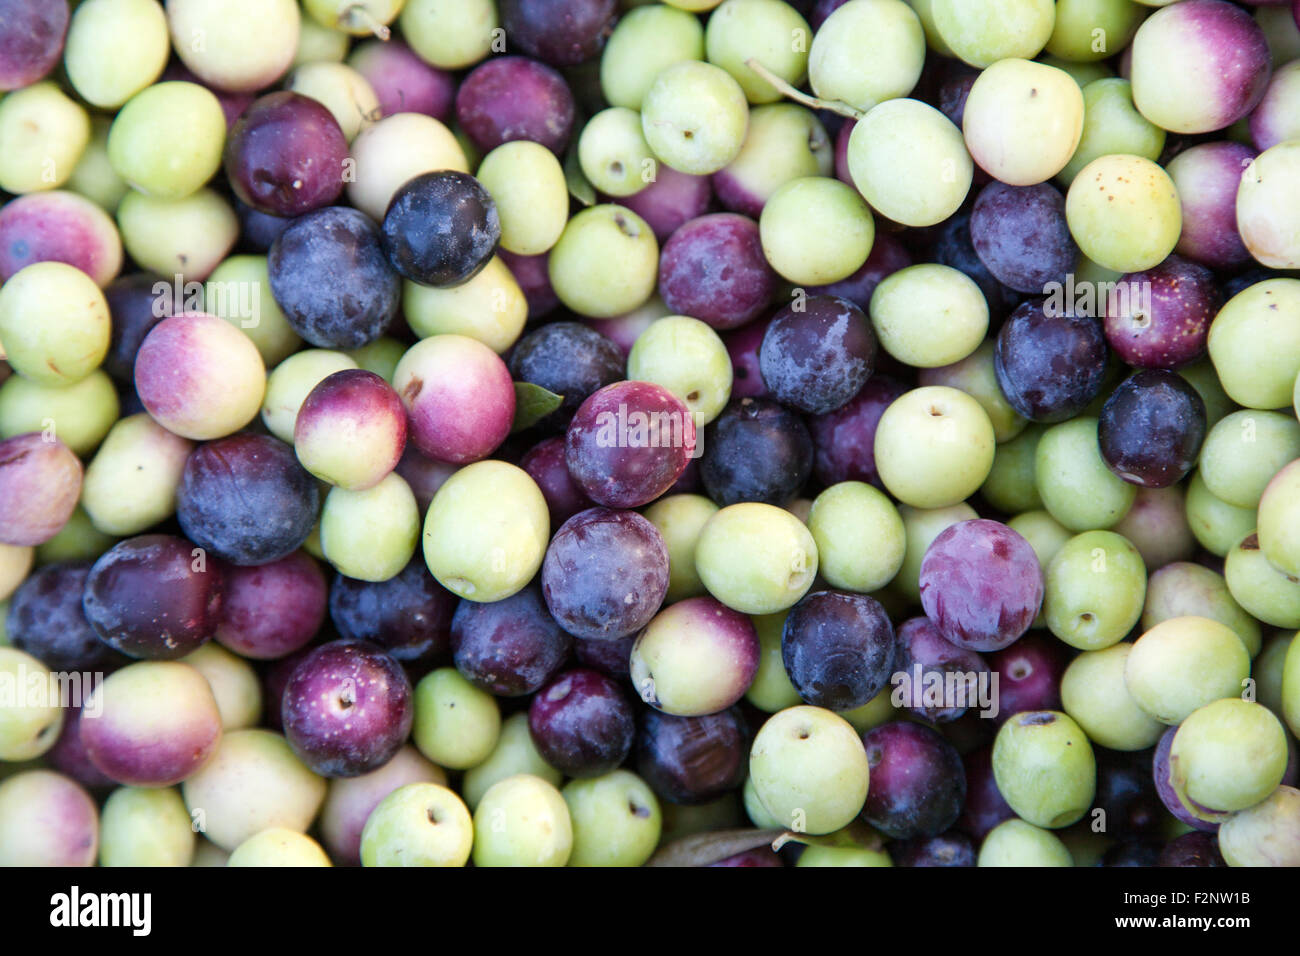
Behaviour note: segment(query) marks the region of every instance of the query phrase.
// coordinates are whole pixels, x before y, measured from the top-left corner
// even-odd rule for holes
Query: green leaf
[[[713,831],[690,835],[676,840],[660,849],[645,865],[652,867],[702,867],[760,847],[771,845],[774,840],[782,836],[782,831],[778,829],[760,830],[748,828]]]
[[[840,830],[827,834],[818,835],[789,831],[782,833],[775,841],[774,848],[779,848],[789,842],[795,842],[807,845],[833,848],[881,850],[884,845],[884,838],[870,826],[858,819]]]
[[[597,198],[595,190],[582,171],[575,145],[566,155],[563,166],[567,184],[570,194],[585,207],[595,205]]]
[[[514,386],[516,401],[515,414],[511,433],[527,429],[561,406],[563,397],[531,383],[515,382]]]

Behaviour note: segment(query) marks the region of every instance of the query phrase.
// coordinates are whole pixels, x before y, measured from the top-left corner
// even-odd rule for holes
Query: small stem
[[[864,113],[845,103],[835,100],[823,100],[801,91],[776,75],[755,58],[749,58],[745,62],[748,67],[788,98],[814,109],[824,109],[855,120],[860,120]]]
[[[345,4],[339,15],[339,23],[351,26],[359,26],[367,28],[381,41],[389,41],[391,34],[389,27],[378,22],[363,3],[349,2],[345,0]]]

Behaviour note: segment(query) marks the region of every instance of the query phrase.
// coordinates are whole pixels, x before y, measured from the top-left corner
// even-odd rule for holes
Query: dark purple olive
[[[593,507],[574,516],[562,525],[548,546],[541,573],[541,586],[548,608],[561,627],[580,639],[609,640],[629,636],[644,627],[661,607],[668,585],[668,550],[656,526],[635,512]]]
[[[502,24],[507,36],[525,53],[558,67],[576,66],[599,55],[614,26],[618,6],[615,0],[499,0],[498,5]]]
[[[1019,414],[1034,421],[1050,423],[1063,421],[1078,414],[1096,397],[1104,382],[1107,364],[1107,348],[1101,324],[1097,319],[1048,308],[1046,299],[1022,303],[1007,319],[997,336],[995,350],[995,373],[999,387],[1007,401]]]
[[[894,721],[876,727],[862,736],[870,769],[870,785],[862,814],[863,819],[886,835],[896,839],[936,836],[952,827],[960,815],[966,798],[966,779],[960,756],[951,743],[930,727],[909,721]]]
[[[267,260],[271,292],[293,330],[313,345],[329,349],[358,349],[385,334],[397,314],[401,296],[401,282],[384,255],[379,230],[373,221],[363,213],[347,207],[328,207],[300,216],[273,242]]]
[[[494,695],[511,697],[529,694],[541,687],[565,662],[573,642],[552,617],[537,586],[532,585],[503,600],[487,603],[461,600],[451,622],[451,644],[455,666],[467,680]]]
[[[1203,399],[1193,386],[1177,373],[1159,369],[1138,371],[1119,385],[1104,404],[1099,418],[1098,435],[1101,456],[1111,471],[1129,483],[1150,488],[1163,488],[1177,483],[1195,466],[1207,429],[1207,413]]]
[[[673,716],[651,709],[641,712],[636,744],[636,763],[638,772],[660,797],[674,804],[692,805],[709,802],[741,786],[748,770],[749,733],[745,720],[737,706],[717,713],[695,717]]]
[[[135,537],[118,543],[95,562],[86,578],[82,605],[86,619],[99,637],[112,648],[131,657],[158,660],[174,660],[185,656],[207,642],[217,632],[224,582],[219,563],[182,538],[157,534]]]
[[[5,624],[6,636],[12,646],[35,657],[51,670],[58,672],[92,672],[108,670],[125,662],[108,644],[102,641],[86,618],[83,608],[83,593],[92,563],[83,561],[46,565],[32,571],[10,598]]]
[[[1208,833],[1192,832],[1183,834],[1169,842],[1158,855],[1154,865],[1160,867],[1227,867],[1219,848],[1217,837]]]
[[[234,125],[227,140],[224,161],[225,173],[238,199],[257,211],[281,217],[293,217],[333,203],[343,191],[349,145],[332,113],[317,100],[289,91],[268,93],[253,102]]]
[[[785,620],[782,633],[782,660],[793,687],[805,702],[832,710],[850,710],[864,705],[888,685],[895,654],[895,636],[889,617],[878,601],[866,595],[827,590],[810,593],[791,609]]]
[[[1019,293],[1042,294],[1052,283],[1063,283],[1075,265],[1079,253],[1066,222],[1064,195],[1049,183],[1014,187],[994,180],[982,189],[974,205],[969,222],[970,235],[977,255],[997,280]]]
[[[976,847],[969,836],[957,831],[949,831],[935,836],[901,841],[889,847],[889,854],[896,867],[975,867],[977,859]]]
[[[453,170],[442,170],[421,174],[406,182],[391,199],[382,224],[383,247],[393,268],[402,276],[419,284],[441,288],[459,285],[474,277],[485,267],[495,251],[501,235],[500,221],[495,202],[487,191],[473,176]]]
[[[271,436],[241,433],[200,445],[187,458],[177,496],[177,517],[183,530],[195,544],[232,563],[245,566],[269,563],[284,557],[301,547],[311,532],[318,518],[319,494],[316,480],[302,467],[290,446]]]
[[[329,598],[330,617],[339,634],[346,638],[370,642],[380,647],[395,659],[404,662],[436,658],[446,653],[450,645],[450,630],[458,599],[433,579],[422,555],[418,554],[397,576],[382,582],[367,582],[338,575],[331,586]]]
[[[804,413],[821,415],[841,407],[854,397],[872,374],[877,348],[876,339],[866,315],[853,302],[832,296],[812,296],[799,304],[783,307],[769,322],[760,348],[759,359],[762,379],[771,397]]]
[[[635,737],[635,726],[632,705],[628,697],[614,680],[594,670],[576,668],[559,674],[536,693],[529,708],[529,730],[538,752],[546,762],[571,777],[596,776],[617,768],[629,754]]]
[[[899,681],[904,690],[903,703],[907,710],[927,721],[946,722],[955,720],[971,709],[979,710],[978,683],[990,669],[979,653],[948,641],[928,618],[921,616],[904,621],[896,630],[896,648],[892,680]],[[961,698],[948,699],[946,689],[954,679],[960,680]],[[932,684],[945,688],[943,697],[927,691]]]
[[[799,492],[811,474],[814,451],[808,428],[799,414],[769,398],[744,398],[732,400],[719,416],[706,427],[700,468],[703,484],[710,497],[722,507],[744,501],[783,505]]]

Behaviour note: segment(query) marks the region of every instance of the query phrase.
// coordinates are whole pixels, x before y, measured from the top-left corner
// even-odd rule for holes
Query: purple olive
[[[314,771],[328,777],[355,777],[387,764],[410,735],[414,714],[411,683],[399,665],[378,647],[364,642],[344,640],[321,645],[300,661],[290,677],[282,695],[281,716],[285,736],[298,757]]]
[[[1045,586],[1041,566],[1032,547],[1020,534],[1000,522],[974,518],[948,527],[933,540],[922,559],[919,580],[922,605],[927,615],[945,637],[960,646],[980,651],[1000,650],[1017,640],[1031,626],[1041,607]]]
[[[538,753],[551,765],[571,777],[596,776],[617,768],[630,752],[635,734],[633,711],[628,697],[611,678],[592,670],[577,668],[559,674],[535,694],[529,709],[529,729]]]

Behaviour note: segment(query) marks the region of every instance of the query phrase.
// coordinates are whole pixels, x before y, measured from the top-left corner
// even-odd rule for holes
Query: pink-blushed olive
[[[757,671],[761,649],[753,623],[747,615],[732,610],[714,598],[706,596],[685,599],[661,611],[641,633],[633,647],[631,657],[631,678],[642,699],[663,712],[679,716],[698,716],[722,711],[744,697]]]
[[[409,416],[410,437],[419,450],[429,457],[461,465],[487,457],[509,434],[515,410],[515,394],[508,367],[490,348],[466,336],[448,334],[430,337],[414,345],[399,362],[392,381]]]
[[[1300,137],[1300,62],[1293,62],[1284,65],[1274,73],[1262,99],[1250,116],[1249,126],[1255,146],[1262,151],[1284,141]]]
[[[372,39],[356,46],[347,62],[372,84],[384,116],[405,112],[423,113],[445,122],[452,111],[456,82],[451,74],[427,63],[401,41]]]
[[[1250,254],[1241,240],[1236,221],[1236,197],[1243,173],[1258,153],[1249,146],[1232,140],[1197,144],[1180,153],[1167,163],[1166,169],[1177,189],[1182,211],[1182,227],[1176,250],[1181,255],[1216,268],[1230,268],[1250,261]]]
[[[1242,8],[1222,0],[1192,0],[1160,9],[1144,22],[1133,39],[1131,75],[1134,103],[1147,119],[1173,133],[1203,133],[1222,129],[1245,117],[1263,97],[1270,70],[1271,57],[1263,31]]]
[[[253,342],[236,327],[215,316],[204,313],[185,313],[162,320],[146,337],[137,355],[134,373],[135,387],[142,403],[153,418],[174,434],[196,440],[207,440],[230,435],[251,422],[259,413],[266,386],[266,373],[260,354]]]
[[[1184,489],[1180,484],[1161,489],[1140,488],[1129,511],[1113,530],[1127,539],[1137,548],[1148,568],[1150,573],[1171,563],[1190,560],[1196,551],[1196,542],[1187,518]]]
[[[209,759],[221,738],[221,717],[209,683],[195,668],[175,661],[144,661],[129,665],[109,676],[90,693],[81,725],[81,739],[94,765],[118,783],[140,786],[168,786],[185,780]]]
[[[54,537],[67,522],[75,509],[82,485],[83,469],[80,461],[58,438],[44,432],[33,432],[0,441],[0,544],[31,546],[42,544]]]
[[[16,197],[0,210],[0,279],[7,280],[21,269],[34,262],[54,261],[78,267],[102,288],[114,279],[122,267],[123,255],[121,238],[113,221],[96,203],[74,192],[55,190]]]
[[[348,490],[364,490],[377,484],[396,467],[406,444],[407,432],[406,412],[396,391],[377,374],[359,368],[334,373],[315,386],[301,406],[295,423],[294,444],[299,461],[314,476]]]
[[[80,867],[94,865],[99,845],[99,819],[95,803],[80,785],[68,777],[46,770],[31,770],[14,775],[0,784],[0,866],[36,867],[41,866]]]

